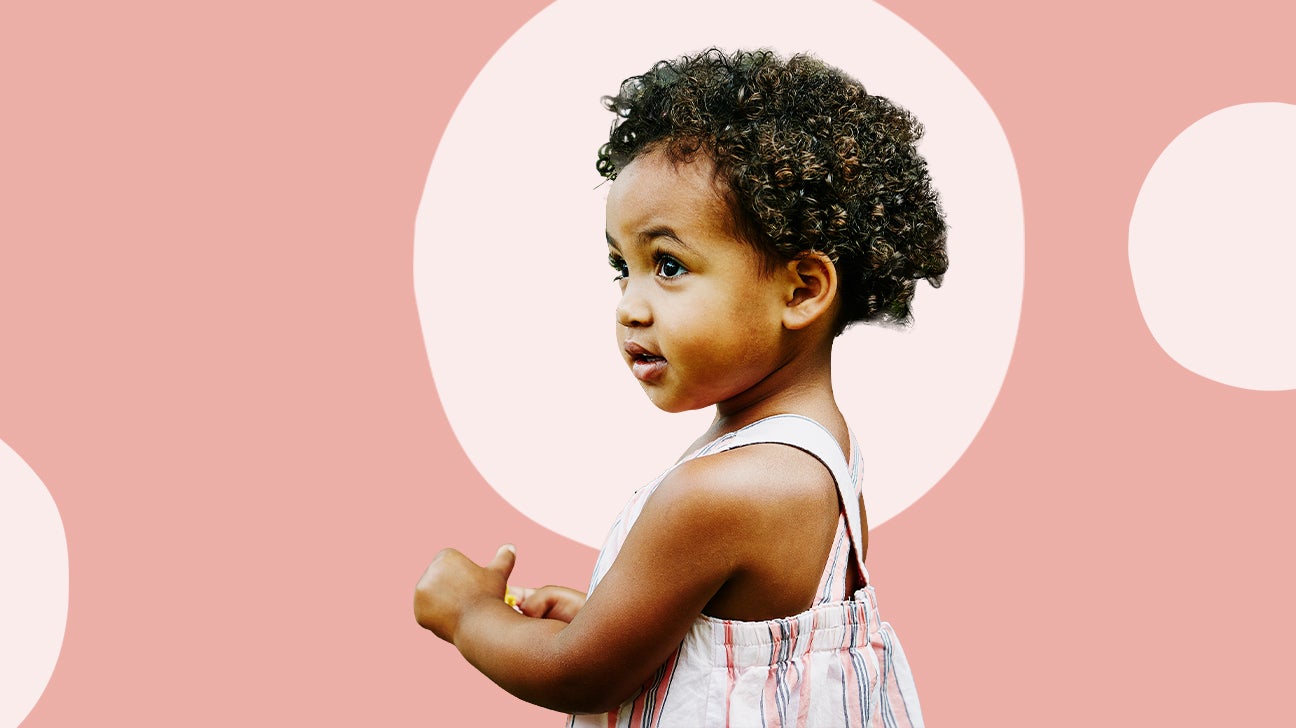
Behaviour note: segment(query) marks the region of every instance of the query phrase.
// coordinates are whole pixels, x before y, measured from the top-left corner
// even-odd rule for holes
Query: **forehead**
[[[718,235],[732,238],[734,226],[730,207],[725,200],[724,189],[716,177],[714,162],[703,153],[686,162],[673,162],[663,151],[651,151],[637,157],[620,172],[611,186],[607,201],[606,218],[609,235],[618,240],[664,226],[676,230],[689,230],[695,235],[710,237]]]

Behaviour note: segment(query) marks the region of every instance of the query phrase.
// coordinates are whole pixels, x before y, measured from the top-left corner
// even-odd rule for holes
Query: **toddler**
[[[830,66],[802,54],[785,60],[768,51],[728,53],[715,50],[659,64],[626,82],[605,105],[618,116],[596,166],[611,183],[606,210],[608,257],[621,297],[615,313],[618,344],[626,365],[655,406],[671,412],[714,406],[712,425],[664,475],[637,492],[614,525],[596,564],[589,595],[568,588],[507,589],[515,551],[507,545],[484,567],[449,549],[439,554],[419,582],[414,601],[417,622],[458,647],[466,659],[506,690],[533,703],[572,714],[568,726],[922,726],[912,674],[896,636],[879,616],[866,569],[867,525],[859,490],[860,455],[832,392],[830,363],[834,338],[855,321],[907,323],[917,280],[938,284],[947,266],[943,215],[916,143],[923,130],[909,114]],[[635,458],[633,429],[626,429],[624,458]]]

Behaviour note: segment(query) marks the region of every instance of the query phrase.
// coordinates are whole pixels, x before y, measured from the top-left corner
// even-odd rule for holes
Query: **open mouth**
[[[661,377],[667,364],[665,358],[655,354],[635,342],[626,342],[624,346],[628,357],[631,369],[636,378],[644,382],[653,381]]]
[[[624,349],[626,353],[631,359],[632,363],[658,361],[664,361],[664,358],[655,354],[651,351],[643,346],[633,341],[626,341],[624,344]]]

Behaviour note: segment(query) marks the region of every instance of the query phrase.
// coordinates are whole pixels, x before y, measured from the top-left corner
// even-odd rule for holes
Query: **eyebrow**
[[[662,237],[668,238],[687,252],[697,254],[697,250],[682,239],[671,227],[662,225],[650,228],[637,234],[637,239],[643,243],[647,243]],[[605,231],[606,242],[617,251],[621,252],[619,245],[609,232]]]

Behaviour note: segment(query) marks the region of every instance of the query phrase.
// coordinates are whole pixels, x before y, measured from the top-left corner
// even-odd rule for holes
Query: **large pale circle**
[[[62,522],[52,497],[37,476],[17,454],[4,443],[0,441],[0,580],[4,595],[0,602],[0,727],[17,726],[24,720],[43,692],[51,676],[62,646],[68,606],[68,569],[67,548]]]
[[[460,443],[487,481],[516,508],[550,529],[596,546],[628,495],[673,462],[710,421],[710,411],[670,415],[655,411],[625,368],[614,342],[613,310],[618,296],[606,258],[602,213],[607,190],[594,170],[595,149],[605,140],[612,118],[597,100],[657,61],[715,46],[727,49],[769,47],[785,54],[810,51],[914,112],[928,130],[922,148],[944,202],[950,227],[951,270],[941,290],[919,289],[914,327],[901,331],[856,326],[838,341],[834,361],[835,392],[863,448],[870,525],[882,523],[915,501],[946,473],[980,429],[1002,383],[1016,334],[1022,290],[1023,240],[1020,192],[1010,149],[991,109],[965,76],[926,38],[887,10],[867,2],[806,2],[792,11],[782,2],[703,3],[670,1],[633,5],[594,0],[563,0],[547,8],[513,36],[482,70],[449,123],[430,170],[416,225],[415,288],[428,355],[442,404]]]
[[[1129,249],[1132,276],[1139,304],[1149,329],[1162,349],[1183,367],[1215,382],[1253,390],[1296,389],[1296,289],[1286,278],[1296,267],[1296,230],[1290,218],[1296,194],[1296,106],[1280,103],[1252,103],[1225,108],[1195,122],[1171,142],[1151,168],[1139,193],[1130,224]]]

